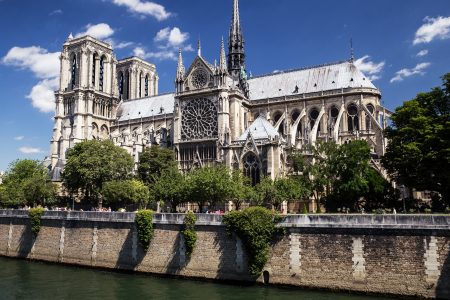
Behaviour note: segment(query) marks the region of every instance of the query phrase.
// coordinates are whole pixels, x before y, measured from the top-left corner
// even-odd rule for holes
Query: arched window
[[[261,172],[260,165],[258,159],[254,153],[250,152],[244,156],[243,163],[243,172],[245,176],[249,177],[251,181],[253,186],[254,186],[260,182],[260,178]]]
[[[96,62],[98,58],[98,54],[96,53],[93,54],[92,67],[92,87],[93,85],[95,89],[96,81]]]
[[[125,77],[125,99],[129,99],[130,91],[130,73],[127,69]]]
[[[348,131],[355,131],[359,130],[359,126],[358,109],[356,105],[357,104],[352,103],[347,107],[348,121]]]
[[[316,108],[312,108],[309,113],[310,129],[312,130],[319,115],[319,110]],[[318,128],[318,132],[320,132],[320,124],[319,122]]]
[[[148,93],[149,91],[149,84],[148,86],[149,82],[149,80],[148,73],[145,77],[145,97],[146,97],[150,94]]]
[[[76,84],[77,63],[76,54],[74,54],[72,59],[71,76],[71,89],[74,89]]]
[[[297,110],[295,110],[291,115],[291,123],[294,124],[300,116],[300,112]],[[300,138],[302,135],[302,124],[300,121],[297,126],[296,137],[296,138]]]
[[[99,90],[102,91],[103,91],[104,81],[104,68],[105,56],[102,56],[100,60],[100,66],[99,83]]]
[[[337,107],[333,105],[330,110],[329,115],[329,127],[330,131],[332,131],[336,125],[338,114],[339,116],[339,111]]]
[[[368,115],[366,115],[365,120],[366,130],[368,131],[372,130],[372,126],[371,117]],[[375,110],[373,105],[369,103],[367,106],[366,106],[371,115],[373,115]]]
[[[119,94],[121,99],[123,98],[124,88],[124,76],[123,72],[120,72],[119,75]]]

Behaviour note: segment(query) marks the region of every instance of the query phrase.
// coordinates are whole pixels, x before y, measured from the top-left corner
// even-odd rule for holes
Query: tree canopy
[[[133,179],[134,180],[112,181],[108,181],[103,184],[102,193],[104,200],[103,199],[104,204],[113,206],[116,208],[122,208],[128,205],[134,204],[138,205],[139,209],[144,209],[147,205],[150,200],[150,195],[149,188],[140,181]]]
[[[64,184],[68,191],[75,194],[80,194],[84,199],[92,201],[101,205],[101,193],[104,183],[108,181],[125,180],[131,177],[134,165],[133,158],[126,150],[114,145],[112,141],[108,140],[102,141],[92,140],[78,143],[72,148],[68,150],[67,157],[67,161],[62,176]]]
[[[138,176],[145,184],[150,185],[154,184],[161,175],[163,171],[171,169],[176,169],[177,166],[173,150],[165,148],[162,148],[157,145],[153,145],[153,146],[149,148],[145,148],[143,152],[140,155],[138,167],[137,172]]]
[[[398,183],[419,190],[427,190],[439,192],[445,205],[450,205],[450,72],[442,77],[443,86],[433,88],[430,92],[418,94],[414,99],[404,102],[402,106],[398,107],[392,115],[392,125],[385,130],[389,141],[385,155],[381,161],[391,177]]]
[[[174,168],[170,168],[162,171],[161,176],[158,177],[153,185],[153,191],[154,197],[156,201],[161,201],[170,205],[172,212],[175,212],[178,205],[183,203],[189,201],[189,192],[185,176],[178,171],[178,170]]]

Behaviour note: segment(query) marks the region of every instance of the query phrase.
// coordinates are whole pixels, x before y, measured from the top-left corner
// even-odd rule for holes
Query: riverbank
[[[256,281],[277,285],[290,285],[306,288],[325,289],[405,296],[435,297],[450,299],[450,217],[435,215],[288,215],[280,225],[286,228],[286,234],[272,245],[269,260],[264,270],[265,274]],[[240,240],[235,236],[227,236],[221,215],[198,215],[196,226],[198,240],[191,259],[187,259],[180,230],[184,214],[154,214],[155,234],[146,253],[138,245],[133,213],[81,212],[47,212],[43,215],[41,229],[37,237],[33,239],[26,211],[0,210],[0,255],[93,267],[143,272],[165,275],[245,282],[254,281],[247,274],[247,257]]]

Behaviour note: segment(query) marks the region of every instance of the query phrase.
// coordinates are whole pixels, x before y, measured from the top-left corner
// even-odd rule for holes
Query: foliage
[[[256,195],[254,189],[251,185],[250,179],[242,174],[241,170],[233,170],[232,174],[230,190],[230,201],[232,201],[234,205],[236,210],[240,210],[242,203],[247,202],[251,202],[255,200]]]
[[[363,196],[365,201],[364,208],[367,212],[377,208],[391,208],[402,209],[402,202],[398,199],[400,199],[399,191],[396,189],[373,168],[369,168],[366,177],[368,186],[368,190]]]
[[[126,150],[114,145],[112,141],[108,140],[102,141],[92,140],[78,143],[72,148],[68,150],[67,157],[67,161],[62,176],[64,184],[68,191],[76,194],[80,193],[84,199],[93,201],[101,205],[101,191],[105,182],[123,180],[130,178],[133,170],[134,164],[133,159]]]
[[[50,180],[47,169],[36,160],[23,159],[21,160],[17,160],[11,163],[3,179],[3,183],[0,189],[0,206],[10,207],[13,206],[28,205],[32,206],[41,205],[46,205],[54,203],[56,199],[56,187]]]
[[[139,210],[136,214],[135,218],[136,228],[137,226],[138,238],[140,243],[144,250],[145,251],[147,251],[154,232],[153,227],[153,211],[149,210]]]
[[[232,186],[232,182],[229,170],[223,166],[217,166],[213,167],[205,167],[193,170],[187,177],[187,189],[189,198],[197,202],[201,213],[208,202],[212,207],[230,198],[232,191],[229,186]]]
[[[182,233],[184,237],[187,258],[188,257],[189,260],[194,249],[197,238],[197,235],[195,229],[195,224],[197,219],[194,213],[190,212],[189,212],[185,214],[185,216],[183,224],[184,229],[183,227]]]
[[[444,87],[435,87],[430,92],[418,94],[414,99],[404,102],[402,106],[398,107],[392,116],[392,125],[386,129],[386,136],[390,139],[385,155],[382,160],[383,165],[395,181],[408,187],[417,189],[435,191],[441,194],[444,203],[450,205],[450,72],[442,77]]]
[[[298,178],[290,176],[292,177],[278,178],[273,181],[268,177],[263,178],[260,183],[255,186],[255,191],[256,195],[255,197],[257,205],[272,205],[275,209],[279,210],[283,201],[297,201],[303,199],[308,193],[308,189]]]
[[[155,183],[165,170],[169,170],[176,169],[177,166],[174,153],[171,149],[162,148],[157,145],[153,145],[152,147],[143,149],[145,150],[140,155],[137,173],[139,178],[147,185],[151,185]]]
[[[269,210],[261,207],[251,207],[241,211],[232,211],[225,214],[223,220],[227,227],[227,230],[230,234],[234,232],[243,242],[248,258],[249,273],[253,276],[259,276],[265,265],[268,259],[269,249],[269,244],[276,233],[280,231],[275,225],[281,220],[281,217]]]
[[[28,212],[31,224],[31,229],[35,237],[39,233],[41,225],[41,218],[44,213],[44,209],[41,207],[37,207],[35,208],[31,208]]]
[[[149,188],[140,181],[132,179],[134,180],[114,181],[105,182],[102,189],[102,194],[104,198],[104,203],[110,205],[117,207],[122,207],[126,205],[133,204],[138,204],[140,208],[145,208],[150,199],[150,195]]]
[[[305,202],[303,205],[303,209],[302,213],[304,214],[308,214],[308,210]]]
[[[162,171],[161,176],[157,178],[153,186],[153,191],[154,197],[156,201],[162,201],[169,204],[171,206],[172,212],[176,212],[176,208],[178,205],[187,201],[189,191],[187,187],[187,183],[184,175],[174,168],[170,168]]]

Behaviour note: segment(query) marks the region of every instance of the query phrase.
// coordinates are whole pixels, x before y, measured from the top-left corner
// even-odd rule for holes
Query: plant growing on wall
[[[41,218],[44,212],[44,209],[41,207],[37,207],[35,208],[31,208],[28,212],[28,214],[30,218],[31,225],[31,229],[35,237],[39,233],[41,225]]]
[[[256,277],[260,275],[268,259],[269,249],[269,244],[275,234],[283,231],[275,226],[281,219],[281,217],[272,211],[262,207],[251,207],[241,211],[233,211],[225,214],[223,220],[227,227],[227,230],[230,235],[233,231],[242,240],[248,257],[248,264],[249,274]]]
[[[195,229],[195,224],[197,219],[194,213],[190,212],[189,212],[185,215],[182,233],[184,238],[185,245],[186,251],[186,256],[187,256],[189,260],[194,249],[197,238],[197,235]]]
[[[149,244],[153,236],[153,222],[152,224],[153,218],[153,211],[149,210],[139,210],[136,214],[135,219],[138,235],[138,239],[140,243],[144,250],[144,251],[148,251]]]

